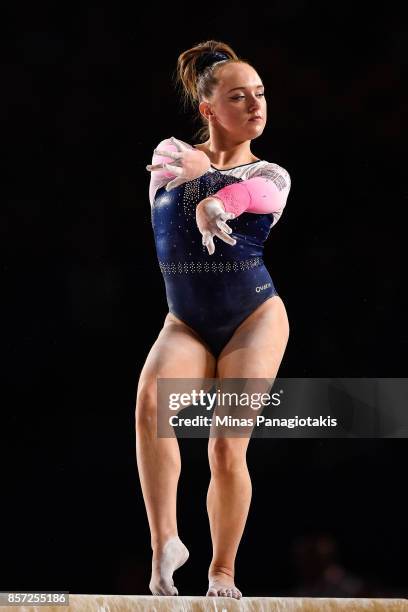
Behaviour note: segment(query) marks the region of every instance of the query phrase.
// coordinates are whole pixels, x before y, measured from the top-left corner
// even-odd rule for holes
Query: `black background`
[[[405,377],[407,334],[405,326],[404,208],[407,204],[402,108],[406,106],[400,80],[407,63],[407,39],[401,18],[391,3],[364,7],[362,3],[332,4],[300,1],[252,4],[137,6],[91,4],[69,5],[27,3],[9,13],[8,53],[4,73],[4,117],[9,136],[7,156],[11,189],[2,226],[4,397],[2,408],[2,562],[0,590],[66,589],[73,593],[148,593],[150,538],[136,469],[134,431],[135,391],[140,370],[167,314],[164,286],[156,258],[150,222],[147,164],[158,141],[172,135],[190,143],[198,125],[181,105],[171,78],[180,52],[206,39],[224,40],[256,67],[266,87],[269,124],[251,149],[258,157],[279,163],[291,173],[292,187],[284,214],[265,247],[265,260],[288,312],[292,332],[279,375],[290,377]],[[237,583],[245,595],[286,595],[300,588],[292,550],[299,536],[324,532],[335,538],[341,565],[370,584],[369,595],[402,595],[406,586],[407,520],[402,498],[406,473],[406,440],[252,440],[247,454],[253,485],[253,502],[236,564]],[[205,500],[209,477],[205,440],[181,440],[182,472],[179,488],[179,533],[191,551],[190,561],[175,575],[180,594],[204,595],[211,552]]]

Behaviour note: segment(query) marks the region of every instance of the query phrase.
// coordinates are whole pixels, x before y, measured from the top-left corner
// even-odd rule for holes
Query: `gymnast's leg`
[[[246,461],[246,454],[249,438],[230,438],[214,437],[209,439],[208,453],[211,472],[211,479],[207,496],[207,505],[213,549],[213,555],[208,574],[209,580],[208,596],[229,596],[239,599],[242,595],[234,584],[234,568],[237,551],[244,529],[251,501],[252,487]],[[263,303],[238,327],[233,336],[224,348],[218,359],[216,376],[220,378],[275,378],[284,354],[289,334],[289,327],[285,307],[280,297],[274,296]]]
[[[172,578],[172,573],[187,560],[189,554],[187,549],[178,537],[176,514],[176,501],[178,481],[181,469],[178,442],[176,438],[157,438],[157,407],[156,384],[157,378],[213,378],[215,374],[215,359],[191,328],[169,313],[166,318],[162,329],[148,356],[141,373],[138,385],[136,407],[136,455],[139,474],[151,535],[151,543],[153,554],[151,580],[149,586],[152,593],[162,595],[174,595],[178,594]]]

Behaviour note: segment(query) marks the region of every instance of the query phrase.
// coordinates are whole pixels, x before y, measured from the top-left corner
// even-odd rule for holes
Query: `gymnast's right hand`
[[[146,168],[149,172],[156,171],[161,171],[164,169],[169,171],[176,177],[166,184],[166,191],[170,191],[178,186],[201,176],[207,172],[211,167],[211,163],[208,157],[203,151],[196,149],[192,149],[184,143],[171,136],[170,144],[176,151],[169,150],[169,147],[154,150],[154,156],[159,159],[156,163],[147,165]]]
[[[213,237],[216,236],[233,247],[237,241],[228,235],[233,231],[225,222],[236,217],[233,212],[226,212],[222,200],[215,197],[210,196],[200,201],[196,208],[196,218],[197,226],[202,235],[202,243],[207,249],[210,255],[214,254],[215,248]]]

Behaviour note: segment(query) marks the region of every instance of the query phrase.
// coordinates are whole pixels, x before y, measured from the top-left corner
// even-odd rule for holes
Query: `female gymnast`
[[[176,516],[176,495],[181,466],[177,438],[157,438],[157,378],[275,378],[288,341],[289,327],[285,307],[263,262],[263,244],[282,213],[290,188],[289,173],[279,165],[257,158],[251,151],[251,142],[262,134],[266,124],[267,108],[262,80],[250,63],[240,59],[227,44],[211,40],[196,45],[178,57],[177,76],[186,96],[198,110],[203,124],[201,142],[192,145],[171,137],[160,142],[147,169],[151,172],[150,195],[152,222],[159,263],[165,282],[169,313],[140,373],[136,405],[136,451],[139,474],[151,535],[152,557],[151,593],[161,595],[178,595],[172,573],[187,561],[189,552],[178,535]],[[213,437],[209,439],[208,454],[211,473],[207,502],[213,553],[208,573],[208,596],[243,597],[234,582],[234,563],[249,511],[252,489],[246,461],[249,437]]]

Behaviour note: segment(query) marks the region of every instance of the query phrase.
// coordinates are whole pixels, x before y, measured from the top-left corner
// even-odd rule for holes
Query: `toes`
[[[207,596],[211,596],[214,597],[218,596],[218,593],[216,589],[214,588],[210,588],[207,593]]]
[[[150,588],[152,595],[157,596],[176,596],[178,595],[178,591],[174,584],[163,583]]]
[[[213,586],[208,589],[206,596],[215,597],[228,597],[238,599],[242,599],[242,593],[235,587],[226,587],[228,586],[220,587]]]
[[[161,590],[162,592],[161,594],[165,596],[173,596],[178,595],[178,591],[176,587],[174,586],[174,582],[169,583],[165,584],[167,585],[163,585]]]

